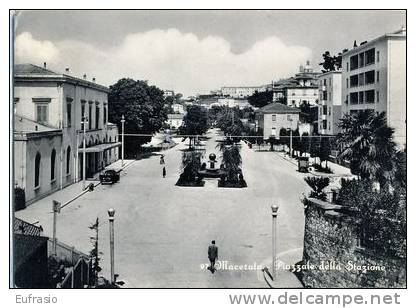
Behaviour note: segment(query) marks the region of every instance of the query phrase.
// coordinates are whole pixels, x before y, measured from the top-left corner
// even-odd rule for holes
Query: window
[[[67,175],[70,174],[70,170],[71,154],[71,148],[72,147],[68,146],[66,154],[66,173]]]
[[[350,77],[350,86],[351,88],[354,87],[358,86],[359,82],[358,77],[358,75],[354,75]]]
[[[67,102],[67,111],[66,109],[67,117],[67,127],[71,127],[72,121],[72,116],[71,112],[72,110],[72,106],[71,102]]]
[[[106,125],[107,123],[107,108],[108,107],[104,106],[103,111],[103,124]]]
[[[331,78],[328,79],[329,85],[330,87],[331,85]]]
[[[379,71],[377,71],[376,76],[376,80],[378,84],[379,81]]]
[[[325,104],[323,107],[323,115],[327,115],[327,107]]]
[[[354,93],[350,93],[349,103],[350,102],[352,104],[357,104],[358,102],[358,92],[352,92]],[[347,100],[347,105],[348,103],[348,98]]]
[[[359,62],[359,67],[363,67],[365,62],[364,57],[365,59],[364,53],[360,53],[359,56],[358,60]]]
[[[328,100],[331,101],[332,99],[332,97],[331,92],[328,92]]]
[[[272,115],[272,121],[276,121],[276,115]]]
[[[328,110],[328,115],[331,115],[331,107],[329,105]]]
[[[364,75],[365,74],[361,73],[358,75],[359,85],[360,86],[364,85],[365,81],[364,79]]]
[[[375,91],[373,90],[368,90],[370,91],[365,91],[365,99],[366,103],[374,103],[375,101]]]
[[[358,55],[357,55],[350,57],[350,69],[351,71],[357,69],[359,66],[358,61],[359,61],[358,59]]]
[[[364,92],[360,91],[359,94],[359,102],[360,104],[364,103]]]
[[[375,72],[376,71],[372,70],[365,73],[365,84],[374,84],[375,80]]]
[[[327,83],[325,78],[323,81],[324,86],[326,86]]]
[[[377,62],[381,61],[380,60],[380,53],[381,52],[377,51]]]
[[[40,176],[41,160],[41,156],[39,152],[36,154],[35,161],[35,176],[34,183],[35,189],[39,187],[40,185]]]
[[[328,126],[328,130],[332,129],[331,128],[331,122],[329,121],[327,122]]]
[[[53,181],[55,180],[55,173],[56,157],[56,151],[57,150],[53,149],[51,155],[51,167],[50,172],[51,170],[50,176],[50,180]]]
[[[98,103],[96,106],[95,123],[95,128],[97,129],[99,128],[99,124],[100,110]]]
[[[88,129],[91,130],[92,128],[92,102],[90,102],[89,105],[89,114]]]
[[[296,101],[294,100],[292,100],[292,105],[295,105]]]
[[[36,122],[43,123],[47,123],[48,121],[48,105],[46,104],[37,104],[36,107]]]
[[[276,128],[274,127],[272,127],[271,132],[271,136],[276,136]]]
[[[349,71],[349,62],[347,62],[347,71]]]
[[[346,82],[346,88],[349,88],[349,80],[347,77]]]
[[[322,127],[323,129],[327,129],[327,120],[323,120],[322,123]]]
[[[369,50],[368,50],[364,53],[365,55],[365,65],[370,65],[374,63],[375,61],[375,49],[373,48]]]
[[[349,102],[349,95],[346,95],[346,99],[345,102],[348,106]]]
[[[287,116],[287,121],[292,121],[291,115],[289,113]]]
[[[322,95],[323,93],[323,100],[327,100],[327,91],[323,91]]]
[[[377,102],[379,102],[379,91],[376,92]]]

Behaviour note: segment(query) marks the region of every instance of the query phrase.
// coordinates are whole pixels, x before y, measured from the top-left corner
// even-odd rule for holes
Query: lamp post
[[[115,211],[113,208],[109,208],[111,209],[108,209],[109,220],[110,240],[110,258],[111,276],[111,280],[110,278],[111,284],[115,284],[114,267],[114,219]]]
[[[277,213],[279,208],[278,205],[273,205],[271,206],[272,212],[272,255],[273,253],[272,262],[272,272],[273,280],[277,279],[276,278],[276,235],[277,217]]]
[[[289,155],[290,153],[290,158],[292,158],[292,127],[293,119],[291,118],[289,119],[290,123],[290,129],[289,127],[290,133],[290,150]]]
[[[56,236],[57,222],[57,215],[60,211],[61,205],[61,203],[55,200],[52,201],[53,205],[52,207],[53,213],[53,253],[56,257],[57,253],[57,240]]]
[[[124,113],[121,118],[122,132],[122,167],[124,167],[124,124],[125,122]]]
[[[83,157],[82,161],[83,165],[82,176],[83,180],[82,189],[85,190],[86,186],[86,128],[88,121],[88,117],[83,116],[81,123],[83,127]]]

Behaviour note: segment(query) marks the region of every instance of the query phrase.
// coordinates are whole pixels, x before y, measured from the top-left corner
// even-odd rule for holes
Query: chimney
[[[45,61],[43,64],[43,68],[46,69],[47,67],[47,65]]]
[[[70,68],[68,66],[66,69],[65,67],[65,72],[68,73],[70,72]]]
[[[87,76],[84,72],[83,79],[86,80],[87,78]]]
[[[91,81],[95,83],[96,82],[96,78],[94,76],[92,79],[93,80]]]

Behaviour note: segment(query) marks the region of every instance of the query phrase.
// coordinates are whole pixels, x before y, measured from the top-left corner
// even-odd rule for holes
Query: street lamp
[[[112,285],[116,284],[115,283],[114,266],[114,219],[115,211],[113,208],[109,208],[111,209],[108,209],[109,220],[110,238],[110,260],[111,274],[111,278],[110,280]]]
[[[273,253],[272,262],[272,272],[273,280],[277,279],[276,278],[276,257],[277,259],[276,252],[276,234],[277,218],[277,214],[279,207],[278,205],[273,205],[271,206],[272,212],[272,255]]]
[[[122,167],[124,167],[124,124],[125,122],[124,113],[121,118],[122,130]]]
[[[83,161],[82,159],[83,167],[83,171],[82,169],[83,175],[83,183],[82,187],[84,191],[86,187],[86,128],[88,121],[88,117],[83,116],[81,123],[83,127]]]

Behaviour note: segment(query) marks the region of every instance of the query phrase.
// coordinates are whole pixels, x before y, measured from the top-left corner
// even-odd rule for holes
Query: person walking
[[[160,164],[163,165],[165,164],[164,157],[163,153],[160,158]]]
[[[208,249],[208,258],[210,262],[210,266],[208,269],[211,271],[212,275],[215,271],[215,263],[217,259],[218,261],[218,248],[215,244],[215,240],[212,240],[211,244]]]
[[[162,172],[162,173],[164,179],[166,175],[166,169],[167,168],[163,167]]]

